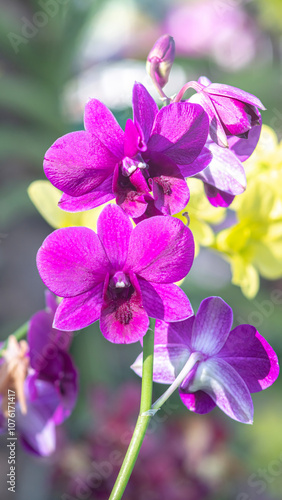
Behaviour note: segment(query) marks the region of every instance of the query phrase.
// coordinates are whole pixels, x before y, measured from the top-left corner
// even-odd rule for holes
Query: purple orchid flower
[[[229,139],[235,136],[239,142],[241,147],[249,153],[251,146],[255,147],[259,139],[261,128],[261,116],[257,108],[265,110],[265,108],[259,99],[255,96],[238,88],[223,84],[213,83],[206,77],[200,77],[197,82],[190,82],[183,87],[174,101],[177,102],[180,100],[187,88],[191,87],[197,91],[189,100],[189,102],[201,104],[209,116],[210,132],[211,139],[220,146],[229,147]]]
[[[56,230],[46,238],[38,252],[37,259],[38,270],[43,281],[56,295],[64,297],[55,314],[54,327],[63,330],[76,330],[86,327],[100,318],[101,333],[109,340],[116,343],[129,343],[138,341],[144,336],[149,326],[149,316],[169,321],[177,321],[187,318],[193,314],[190,303],[183,291],[173,283],[185,277],[191,268],[194,256],[194,243],[191,231],[178,219],[171,217],[152,217],[141,222],[134,229],[128,216],[117,205],[107,205],[98,218],[97,233],[85,227],[71,227]]]
[[[184,178],[194,175],[207,166],[212,157],[208,151],[202,161],[194,162],[201,152],[207,139],[208,129],[208,116],[200,105],[187,102],[170,104],[159,111],[157,105],[143,85],[136,83],[133,89],[133,121],[129,119],[123,132],[111,112],[100,101],[93,99],[88,102],[85,109],[85,131],[72,132],[58,139],[46,153],[44,163],[45,173],[51,183],[64,192],[59,204],[62,209],[75,212],[91,209],[114,198],[127,214],[139,220],[150,215],[167,214],[175,214],[185,207],[189,199],[189,190]]]
[[[154,381],[159,383],[173,384],[153,406],[156,411],[177,387],[179,390],[180,398],[187,408],[194,412],[202,414],[211,411],[216,405],[230,417],[244,423],[252,423],[253,417],[253,405],[250,393],[258,392],[270,386],[278,378],[279,369],[277,356],[265,339],[250,325],[240,325],[230,331],[233,319],[232,309],[219,297],[211,297],[202,301],[196,315],[184,321],[171,324],[160,321],[156,321],[155,338],[154,371]],[[138,375],[142,377],[142,353],[131,367]]]
[[[35,313],[30,320],[27,337],[29,348],[30,367],[25,382],[25,393],[27,410],[24,414],[17,410],[17,427],[23,446],[29,452],[41,456],[48,456],[56,450],[56,426],[62,423],[71,413],[75,405],[78,393],[77,371],[67,350],[72,338],[72,333],[55,330],[52,325],[57,306],[56,298],[47,290],[46,295],[46,309]]]

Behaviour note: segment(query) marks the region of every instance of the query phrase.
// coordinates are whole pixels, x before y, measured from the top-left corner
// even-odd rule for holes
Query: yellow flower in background
[[[206,198],[202,181],[194,178],[189,178],[187,181],[190,192],[190,199],[185,209],[173,216],[182,220],[186,225],[187,221],[187,217],[183,214],[188,213],[189,219],[189,227],[193,234],[195,242],[195,256],[197,256],[201,246],[207,247],[213,245],[215,238],[214,232],[210,225],[211,224],[217,225],[224,220],[226,213],[226,209],[221,207],[213,207]]]
[[[259,275],[271,280],[281,278],[282,272],[282,195],[279,191],[276,178],[269,175],[259,174],[248,183],[247,190],[236,199],[236,210],[238,221],[236,225],[222,231],[217,235],[215,248],[231,263],[232,283],[239,286],[246,297],[253,298],[259,290]]]
[[[100,206],[91,210],[73,213],[64,211],[57,206],[62,193],[48,181],[43,180],[39,180],[31,183],[28,189],[28,195],[35,206],[44,219],[54,228],[60,228],[72,226],[83,226],[88,227],[96,231],[98,217],[106,204]]]

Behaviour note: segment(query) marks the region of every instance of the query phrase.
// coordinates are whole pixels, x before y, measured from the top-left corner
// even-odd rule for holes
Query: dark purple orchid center
[[[131,283],[129,277],[122,271],[117,271],[111,279],[110,278],[109,284],[110,288],[120,290],[122,290],[131,286]]]
[[[106,302],[111,305],[115,315],[115,319],[124,325],[129,324],[133,317],[133,314],[131,308],[131,298],[135,291],[133,286],[128,275],[127,275],[122,271],[117,271],[109,280],[109,284],[107,289],[107,293]]]
[[[147,168],[147,164],[143,162],[142,158],[141,157],[135,160],[131,158],[127,157],[126,157],[122,160],[121,165],[121,170],[122,174],[126,177],[128,177],[139,168],[140,169],[145,169]]]

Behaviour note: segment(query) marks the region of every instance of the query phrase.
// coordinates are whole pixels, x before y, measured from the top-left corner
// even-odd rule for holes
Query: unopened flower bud
[[[146,68],[148,73],[156,84],[161,88],[165,86],[168,81],[169,75],[175,56],[175,43],[173,37],[167,34],[165,34],[158,39],[151,50],[148,56],[147,61]]]

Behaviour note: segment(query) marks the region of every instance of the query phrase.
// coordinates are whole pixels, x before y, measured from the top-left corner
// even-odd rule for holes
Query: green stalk
[[[152,399],[153,369],[154,343],[154,331],[150,329],[146,334],[143,340],[143,356],[142,379],[142,384],[140,408],[140,412],[133,435],[126,454],[118,476],[111,494],[108,500],[120,500],[123,494],[129,480],[137,458],[151,417],[152,416],[143,414],[151,409]]]
[[[28,321],[20,327],[14,332],[10,335],[13,335],[18,341],[26,337],[27,332],[29,323],[29,321]],[[4,357],[3,356],[3,353],[7,346],[8,339],[6,339],[6,340],[3,347],[0,351],[0,358]]]

